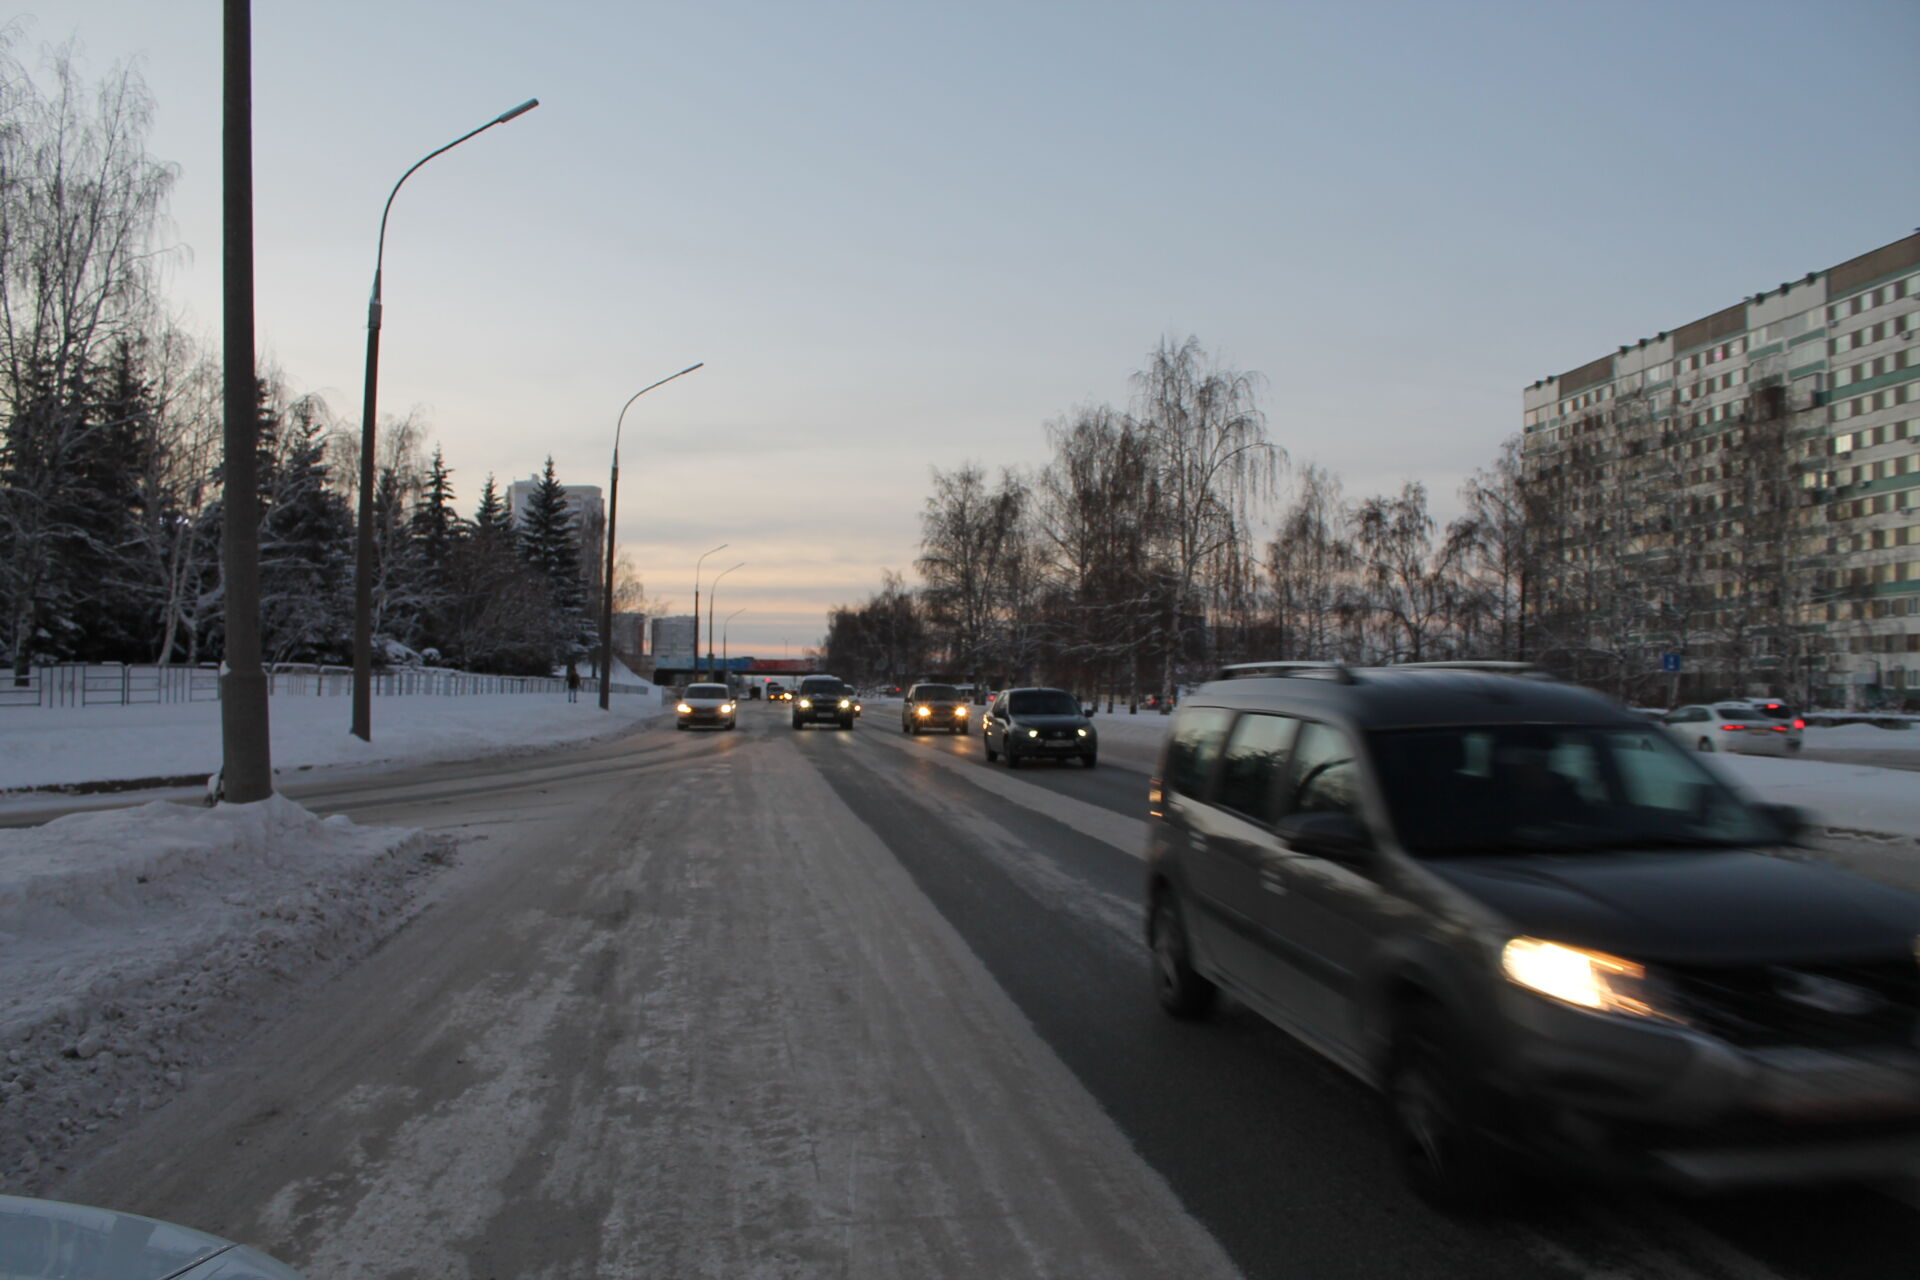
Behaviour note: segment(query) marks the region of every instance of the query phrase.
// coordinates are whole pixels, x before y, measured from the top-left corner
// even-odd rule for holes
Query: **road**
[[[1430,1213],[1394,1182],[1369,1094],[1244,1011],[1195,1027],[1166,1020],[1153,1005],[1138,931],[1144,775],[1104,753],[1101,768],[987,766],[977,737],[903,736],[883,703],[853,732],[789,729],[780,709],[747,704],[737,733],[646,732],[577,752],[312,784],[302,799],[318,811],[462,832],[469,850],[413,924],[230,1064],[84,1158],[51,1195],[132,1209],[252,1241],[323,1277],[851,1276],[1660,1277],[1664,1280],[1855,1280],[1912,1274],[1920,1215],[1892,1195],[1856,1189],[1695,1203],[1595,1190],[1544,1196],[1501,1221],[1461,1223]]]

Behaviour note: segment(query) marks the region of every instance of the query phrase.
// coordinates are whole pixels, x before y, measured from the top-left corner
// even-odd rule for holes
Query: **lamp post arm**
[[[377,306],[379,298],[379,282],[383,260],[384,236],[392,204],[400,188],[412,174],[431,160],[490,128],[507,122],[539,105],[538,98],[529,100],[429,153],[406,170],[395,184],[383,208],[376,258],[374,300]]]

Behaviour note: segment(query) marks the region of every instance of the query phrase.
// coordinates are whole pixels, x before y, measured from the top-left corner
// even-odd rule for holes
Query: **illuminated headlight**
[[[1646,972],[1642,965],[1611,955],[1522,936],[1509,941],[1502,951],[1502,969],[1508,980],[1537,993],[1582,1008],[1603,1012],[1659,1017],[1668,1016],[1647,1003]]]
[[[1040,735],[1038,729],[1029,729],[1026,731],[1028,738],[1038,738]]]
[[[680,714],[691,714],[692,708],[687,704],[683,702],[676,705],[676,712]]]
[[[811,700],[806,698],[800,698],[797,705],[802,709],[810,709],[812,705]]]
[[[1087,737],[1089,735],[1089,731],[1085,728],[1078,728],[1076,731],[1077,736],[1083,738]]]
[[[849,709],[852,705],[850,700],[846,699],[840,699],[838,703],[838,709]]]
[[[925,705],[921,705],[916,708],[915,713],[917,717],[925,718],[931,716],[932,712],[930,707]]]
[[[735,710],[735,703],[728,702],[721,705],[719,709],[722,714],[732,714]]]
[[[953,715],[964,719],[969,713],[969,708],[962,706],[953,708]]]

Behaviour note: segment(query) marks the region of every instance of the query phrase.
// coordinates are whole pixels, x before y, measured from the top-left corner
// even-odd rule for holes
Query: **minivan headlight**
[[[1648,1002],[1645,966],[1616,956],[1530,937],[1515,937],[1505,944],[1501,959],[1503,973],[1509,980],[1533,992],[1579,1007],[1596,1011],[1656,1017],[1668,1016]]]
[[[799,699],[798,705],[800,709],[810,709],[812,705],[811,700],[803,697]]]

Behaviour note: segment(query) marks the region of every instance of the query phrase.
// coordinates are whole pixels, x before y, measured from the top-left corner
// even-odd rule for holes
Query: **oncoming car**
[[[1668,713],[1660,720],[1681,744],[1701,752],[1727,752],[1782,755],[1799,751],[1802,745],[1804,721],[1794,716],[1790,708],[1778,702],[1750,702],[1734,700],[1708,705],[1683,706]]]
[[[737,706],[727,685],[715,683],[697,683],[686,686],[682,697],[676,704],[676,727],[683,730],[695,725],[707,725],[733,730],[737,722]]]
[[[901,728],[903,733],[915,734],[935,730],[963,734],[969,731],[971,708],[959,690],[954,685],[922,682],[911,686],[903,702]]]
[[[1098,741],[1096,730],[1076,698],[1067,691],[1050,688],[1021,688],[1006,690],[997,697],[983,723],[985,756],[990,763],[1004,753],[1009,768],[1018,768],[1023,761],[1051,758],[1076,761],[1088,769],[1097,765]]]
[[[1446,1208],[1496,1203],[1516,1158],[1690,1189],[1901,1177],[1920,1163],[1920,898],[1787,853],[1804,823],[1797,810],[1749,801],[1656,726],[1596,693],[1556,682],[1469,670],[1267,664],[1207,685],[1182,701],[1149,792],[1145,928],[1159,1004],[1178,1018],[1204,1015],[1221,989],[1380,1092],[1397,1163],[1416,1192]]]
[[[859,713],[857,700],[853,690],[837,677],[829,675],[814,675],[803,678],[792,702],[792,727],[797,730],[808,724],[830,722],[843,729],[851,730]]]

